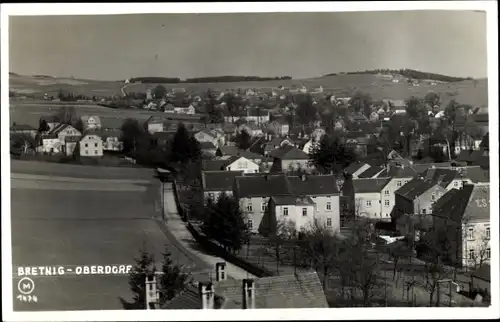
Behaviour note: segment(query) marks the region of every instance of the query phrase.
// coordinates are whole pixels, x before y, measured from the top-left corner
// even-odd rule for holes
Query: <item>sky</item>
[[[26,75],[39,74],[55,76],[105,80],[118,80],[141,76],[156,76],[184,78],[228,75],[265,76],[291,76],[295,78],[314,77],[330,73],[382,68],[398,69],[407,68],[452,76],[481,78],[487,76],[486,50],[486,13],[467,11],[402,11],[394,12],[308,13],[254,13],[123,15],[85,16],[11,16],[9,23],[9,46],[10,72]]]

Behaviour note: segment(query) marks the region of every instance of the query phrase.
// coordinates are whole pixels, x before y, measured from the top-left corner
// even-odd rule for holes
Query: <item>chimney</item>
[[[243,298],[242,296],[243,302],[243,309],[254,309],[255,307],[255,284],[253,279],[243,279],[243,289],[242,287],[243,294]]]
[[[212,283],[209,283],[205,284],[200,282],[199,285],[199,293],[202,300],[202,309],[214,309],[214,291]]]
[[[146,308],[147,310],[151,309],[155,309],[156,306],[159,301],[159,293],[157,289],[157,285],[156,276],[154,275],[150,275],[146,277]]]
[[[216,272],[216,281],[221,281],[226,280],[226,275],[225,271],[226,263],[224,262],[219,262],[215,264]]]

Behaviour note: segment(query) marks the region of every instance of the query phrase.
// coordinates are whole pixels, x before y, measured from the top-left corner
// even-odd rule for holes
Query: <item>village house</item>
[[[173,105],[169,103],[165,106],[164,111],[165,113],[176,114],[180,114],[193,115],[197,112],[193,104],[181,104]]]
[[[390,215],[395,205],[396,199],[395,192],[398,190],[414,178],[418,176],[418,173],[410,167],[400,166],[390,166],[380,174],[378,178],[389,178],[389,180],[383,189],[381,196],[382,196],[381,202],[382,208],[383,218],[391,218]]]
[[[248,150],[242,150],[238,148],[235,146],[220,146],[217,151],[216,154],[217,157],[227,157],[238,156],[243,157],[255,163],[256,164],[260,165],[262,161],[264,158],[264,156],[254,153]]]
[[[429,220],[433,210],[433,205],[448,191],[438,183],[433,181],[424,179],[420,177],[416,177],[395,192],[395,203],[391,217],[395,221],[399,232],[406,236],[415,236],[418,240],[420,231],[424,231],[430,228]]]
[[[219,146],[219,138],[215,135],[217,134],[213,133],[209,130],[204,129],[194,134],[194,138],[201,144],[202,143],[209,143],[213,144],[216,148]]]
[[[276,228],[276,223],[281,223],[286,225],[288,223],[292,224],[295,230],[298,231],[306,230],[312,228],[315,224],[315,205],[312,199],[306,196],[274,196],[269,199],[268,212],[264,216],[263,223],[267,220],[266,226]]]
[[[214,201],[217,201],[220,195],[224,194],[228,196],[232,196],[233,194],[234,178],[238,176],[242,176],[244,172],[242,171],[202,171],[202,180],[203,200],[207,200],[209,198]]]
[[[440,185],[447,190],[455,189],[459,189],[462,187],[463,181],[462,177],[457,170],[446,169],[442,169],[430,168],[419,175],[425,179],[425,180],[429,180],[436,183]]]
[[[165,127],[164,122],[165,124],[165,117],[152,116],[148,118],[144,124],[144,126],[145,130],[151,134],[153,134],[157,132],[161,132],[165,131]]]
[[[53,154],[57,154],[62,152],[62,143],[59,138],[55,135],[45,135],[41,137],[41,142],[42,144],[40,146],[36,147],[36,152],[42,153]]]
[[[434,226],[439,228],[448,235],[450,247],[446,259],[450,264],[457,264],[460,266],[476,267],[481,264],[488,263],[491,257],[490,244],[491,233],[490,222],[490,189],[489,184],[464,184],[463,188],[459,189],[453,189],[446,194],[445,202],[436,204],[432,217]]]
[[[389,182],[391,178],[376,178],[372,179],[356,179],[352,180],[352,188],[346,184],[343,195],[350,196],[351,200],[351,209],[353,210],[356,217],[363,217],[365,218],[383,221],[390,221],[390,217],[388,213],[384,213],[382,202],[382,192],[384,188]],[[350,191],[351,188],[354,191]]]
[[[13,134],[25,134],[33,138],[35,138],[37,133],[37,129],[29,125],[18,124],[14,123],[10,128],[10,133]]]
[[[82,133],[72,126],[67,124],[58,124],[48,132],[48,135],[53,135],[58,137],[62,144],[64,144],[66,135],[67,136],[80,136],[81,138]]]
[[[267,130],[272,134],[280,136],[285,136],[289,134],[290,127],[288,123],[284,119],[280,118],[270,122],[267,126]]]
[[[103,143],[101,137],[96,133],[87,133],[80,139],[79,146],[80,156],[85,157],[103,157]]]
[[[215,272],[209,272],[206,277],[197,278],[203,281],[196,284],[198,285],[189,284],[186,290],[164,304],[162,309],[239,309],[275,309],[298,308],[328,308],[328,303],[320,280],[317,272],[299,272],[295,274],[246,279],[234,279],[228,278],[226,270],[226,263],[220,261],[216,266]],[[156,281],[151,282],[156,285]]]
[[[85,116],[81,116],[80,120],[81,120],[83,128],[84,131],[93,130],[99,130],[103,127],[102,126],[101,120],[99,116],[91,116],[83,115]]]
[[[263,131],[261,127],[254,123],[245,123],[247,124],[242,124],[239,126],[237,131],[240,133],[243,131],[245,131],[251,136],[258,136],[263,135]]]
[[[222,157],[218,159],[214,160],[207,160],[202,164],[203,169],[207,171],[211,170],[230,171],[242,171],[245,173],[259,173],[259,165],[256,163],[244,157],[238,155],[236,156],[230,156]]]
[[[294,142],[289,138],[287,137],[283,138],[279,137],[276,137],[272,139],[267,143],[263,143],[264,147],[262,152],[264,156],[268,156],[270,152],[275,150],[281,147],[288,146],[294,146]],[[259,152],[257,151],[253,151],[257,153]]]
[[[123,150],[123,143],[121,139],[121,132],[119,131],[103,131],[99,133],[103,142],[103,151],[109,151],[118,152]]]
[[[309,161],[309,155],[294,146],[286,145],[273,150],[268,155],[274,159],[272,169],[269,171],[274,172],[287,172],[293,170],[302,170],[310,172],[314,168]]]
[[[247,113],[245,117],[243,118],[248,122],[252,122],[258,124],[265,124],[269,122],[270,120],[270,112],[261,108],[249,107],[251,108],[247,108]]]

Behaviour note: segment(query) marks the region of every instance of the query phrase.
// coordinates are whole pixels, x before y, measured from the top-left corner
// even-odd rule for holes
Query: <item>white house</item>
[[[102,125],[101,121],[99,116],[89,116],[85,115],[81,117],[81,119],[83,126],[84,131],[89,130],[97,130],[101,129]]]
[[[227,163],[225,166],[225,170],[228,171],[241,171],[244,173],[258,173],[259,171],[259,165],[256,163],[244,157],[240,156],[233,156],[228,158]]]
[[[76,129],[72,126],[67,124],[58,124],[48,132],[48,135],[53,135],[57,136],[61,143],[64,143],[67,136],[81,136],[82,134],[81,132]]]
[[[383,211],[382,200],[382,191],[391,179],[387,178],[376,178],[372,179],[353,179],[354,199],[354,209],[355,216],[384,221],[391,221],[390,213],[386,213]]]
[[[103,143],[101,138],[98,134],[94,133],[88,133],[82,137],[79,143],[80,152],[80,156],[87,157],[103,157]]]
[[[279,223],[292,223],[296,231],[306,230],[314,226],[315,218],[315,205],[312,199],[306,196],[299,197],[293,196],[274,196],[270,198],[269,205],[269,218]]]
[[[42,145],[37,147],[36,150],[37,152],[48,153],[52,154],[52,153],[56,154],[62,152],[62,145],[63,145],[58,137],[54,135],[50,135],[42,137]]]
[[[211,143],[215,146],[218,147],[219,145],[219,141],[215,133],[213,133],[210,131],[205,129],[198,132],[194,135],[194,137],[197,141],[201,143],[204,142]]]

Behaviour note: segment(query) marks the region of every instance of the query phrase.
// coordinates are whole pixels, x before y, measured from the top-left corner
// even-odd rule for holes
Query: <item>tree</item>
[[[200,159],[201,155],[201,150],[198,142],[194,137],[190,135],[184,124],[180,123],[172,142],[171,148],[170,159],[171,162],[179,163],[186,167],[189,161],[196,161]]]
[[[39,122],[38,132],[41,133],[46,132],[50,130],[50,128],[46,120],[45,119],[41,119]]]
[[[75,107],[73,106],[62,106],[59,111],[58,110],[57,116],[61,123],[70,125],[74,124],[77,120],[78,119],[76,113]]]
[[[346,145],[342,137],[336,133],[326,133],[321,139],[319,145],[314,145],[310,155],[310,163],[314,165],[320,172],[328,174],[338,174],[351,163],[356,160],[356,155],[353,149]]]
[[[219,198],[216,203],[208,201],[206,206],[207,212],[202,227],[203,232],[210,238],[216,241],[227,250],[233,252],[240,250],[242,248],[243,244],[247,242],[249,237],[249,229],[244,219],[244,215],[240,208],[238,200],[233,197],[222,194]]]
[[[216,99],[212,91],[209,89],[207,92],[207,98],[205,102],[205,108],[209,124],[210,123],[220,123],[223,121],[223,117],[221,111],[217,109],[216,104]]]
[[[424,103],[428,105],[432,109],[434,109],[435,106],[438,106],[438,108],[441,104],[441,100],[440,95],[434,92],[430,92],[424,96]]]
[[[153,97],[159,99],[159,98],[163,98],[165,97],[167,93],[167,89],[162,85],[158,85],[152,90]]]
[[[244,129],[238,133],[235,138],[236,145],[239,149],[244,150],[246,150],[250,148],[252,143],[251,140],[252,138],[248,132]]]
[[[422,101],[416,97],[412,96],[411,98],[406,101],[406,112],[409,118],[413,120],[417,120],[422,117],[426,115],[425,110],[425,106],[423,106]]]
[[[404,242],[402,241],[397,241],[388,245],[387,246],[387,252],[389,256],[392,259],[393,263],[393,280],[395,280],[399,262],[402,259],[409,258],[412,256],[412,252],[411,248]]]
[[[370,95],[358,91],[351,97],[348,103],[348,106],[353,109],[356,113],[361,113],[367,117],[369,118],[369,117],[372,112],[372,99]]]
[[[145,247],[145,243],[144,242],[140,252],[140,256],[134,260],[136,263],[133,268],[129,275],[129,284],[130,288],[133,293],[133,299],[131,303],[127,301],[121,297],[119,298],[122,305],[125,310],[135,310],[146,309],[146,287],[145,282],[147,277],[153,276],[156,273],[154,256],[149,254]]]
[[[313,103],[312,95],[308,94],[303,96],[299,102],[296,112],[299,122],[303,125],[308,125],[312,123],[316,120],[317,110]]]
[[[121,139],[123,143],[123,152],[127,153],[131,152],[135,154],[137,151],[145,136],[144,130],[141,127],[136,119],[127,118],[123,123],[121,127]]]
[[[333,231],[322,225],[316,222],[308,229],[306,231],[303,238],[302,246],[305,255],[313,266],[323,277],[323,288],[326,289],[326,284],[334,268],[338,268],[341,264],[339,258],[341,247],[341,242],[337,235]]]
[[[30,135],[23,133],[17,134],[17,133],[11,135],[11,148],[13,149],[20,150],[23,154],[27,154],[29,150],[34,150],[36,147],[36,142]]]
[[[161,270],[161,274],[159,279],[160,299],[160,306],[166,302],[174,298],[178,294],[186,288],[186,286],[190,281],[190,274],[184,272],[183,267],[175,264],[171,258],[171,254],[168,251],[163,253],[163,261]]]
[[[84,128],[83,121],[81,119],[77,119],[77,121],[73,123],[75,128],[76,129],[82,133],[84,132]]]

